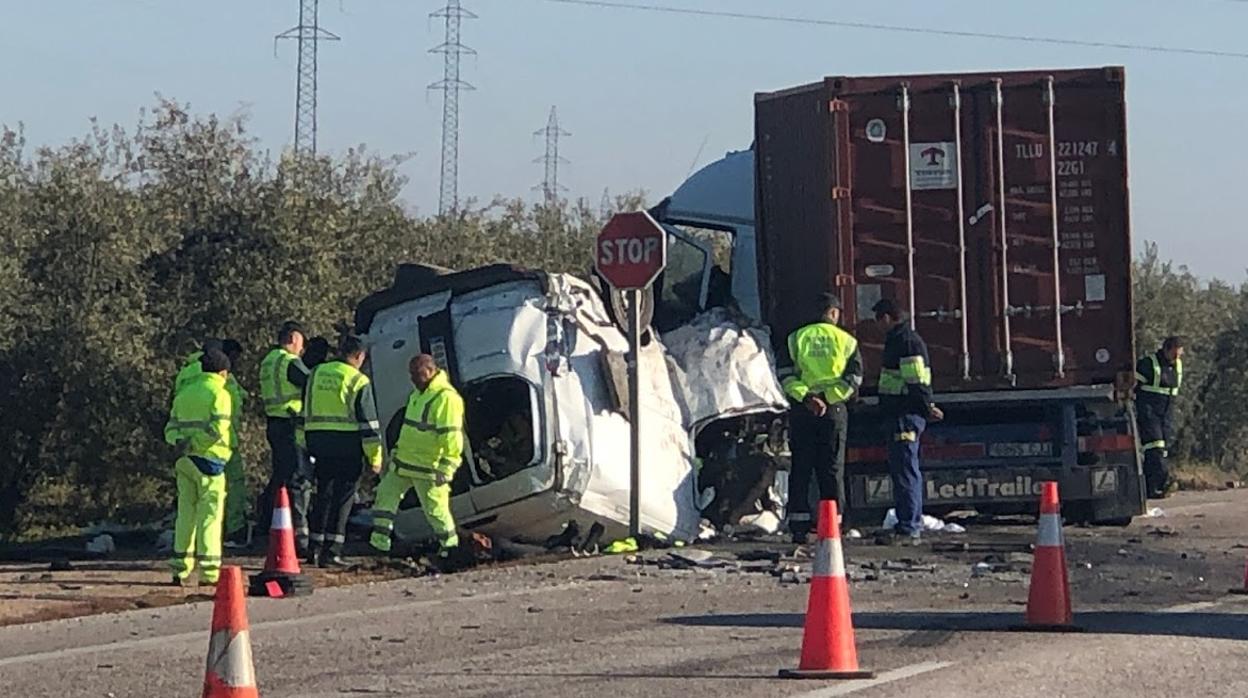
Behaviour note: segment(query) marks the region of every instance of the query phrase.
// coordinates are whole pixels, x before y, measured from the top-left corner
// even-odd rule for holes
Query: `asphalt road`
[[[321,590],[308,598],[248,602],[260,695],[269,697],[358,696],[536,696],[556,698],[602,694],[656,698],[716,695],[773,697],[874,696],[1222,696],[1248,692],[1248,597],[1228,596],[1225,588],[1241,582],[1248,538],[1248,492],[1180,496],[1165,503],[1168,518],[1142,520],[1128,529],[1067,529],[1077,620],[1087,632],[1061,635],[1009,632],[1020,617],[1027,587],[1022,556],[987,554],[995,570],[973,577],[970,567],[986,555],[878,548],[865,543],[848,546],[860,660],[880,675],[874,682],[790,682],[774,676],[797,660],[807,586],[741,567],[734,553],[759,545],[722,548],[711,568],[675,569],[604,558]],[[203,603],[0,628],[0,687],[12,696],[190,696],[200,691],[211,607]],[[1031,539],[1029,527],[973,530],[962,539],[1007,544]],[[653,564],[665,554],[651,551],[642,560]]]

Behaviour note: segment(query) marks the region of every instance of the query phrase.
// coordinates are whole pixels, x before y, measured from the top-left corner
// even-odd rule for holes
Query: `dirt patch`
[[[212,599],[213,587],[176,587],[172,585],[166,561],[162,559],[17,562],[0,564],[0,626],[142,609],[157,608]],[[353,570],[341,571],[305,569],[317,588],[323,588],[396,579],[413,573],[392,566],[369,564]],[[258,556],[229,559],[228,564],[241,565],[248,574],[262,570],[264,559]]]

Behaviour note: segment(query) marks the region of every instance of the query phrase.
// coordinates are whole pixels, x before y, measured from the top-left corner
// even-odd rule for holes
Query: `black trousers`
[[[790,531],[795,534],[807,534],[812,527],[809,497],[809,490],[812,474],[817,482],[820,499],[835,499],[839,510],[844,515],[846,502],[844,479],[844,467],[848,419],[847,406],[843,403],[829,404],[826,415],[818,418],[803,405],[795,405],[790,412],[790,445],[792,460],[789,484],[788,517]]]
[[[292,519],[298,551],[303,552],[307,549],[309,533],[308,516],[311,494],[311,473],[307,455],[296,444],[295,427],[293,419],[268,418],[266,428],[266,437],[272,453],[272,469],[270,477],[256,508],[260,527],[267,531],[270,526],[275,495],[280,487],[286,486],[291,502]]]
[[[331,555],[341,555],[346,541],[346,531],[359,481],[363,471],[363,457],[357,453],[352,458],[339,455],[320,455],[313,453],[315,464],[316,491],[310,519],[310,535],[311,551]]]
[[[1170,475],[1167,461],[1168,449],[1173,446],[1173,421],[1171,405],[1168,398],[1149,398],[1136,399],[1138,435],[1144,451],[1144,473],[1149,496],[1162,496],[1169,484]]]

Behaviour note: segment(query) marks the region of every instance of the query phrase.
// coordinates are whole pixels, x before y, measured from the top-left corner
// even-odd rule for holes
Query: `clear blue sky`
[[[1248,60],[1043,45],[573,7],[536,0],[464,0],[481,18],[465,23],[464,41],[480,53],[464,62],[463,76],[478,88],[462,100],[461,194],[485,199],[498,194],[533,198],[543,144],[530,134],[543,125],[552,104],[573,136],[563,142],[563,184],[596,204],[604,188],[617,192],[642,188],[658,199],[685,178],[704,139],[699,165],[751,142],[753,92],[796,85],[827,75],[1113,65],[1127,65],[1134,231],[1137,250],[1145,239],[1159,242],[1163,253],[1203,274],[1241,281],[1248,267],[1243,160],[1248,154],[1241,132],[1248,129]],[[297,22],[297,0],[3,0],[5,21],[0,24],[0,122],[24,124],[32,144],[58,144],[86,131],[88,117],[129,125],[157,91],[203,112],[250,113],[254,135],[276,150],[292,138],[295,46],[285,41],[275,58],[272,36]],[[426,16],[442,3],[429,0],[323,0],[321,24],[345,39],[321,46],[321,150],[338,151],[361,142],[382,153],[415,152],[406,168],[409,202],[425,212],[436,207],[441,112],[439,95],[424,88],[441,77],[441,58],[425,51],[441,41],[442,26]],[[981,0],[897,0],[867,4],[822,0],[652,0],[655,4],[921,26],[935,28],[1248,51],[1248,3],[1240,0]]]

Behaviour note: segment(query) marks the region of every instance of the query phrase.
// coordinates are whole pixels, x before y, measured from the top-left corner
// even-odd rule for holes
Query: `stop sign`
[[[647,288],[663,270],[666,264],[666,232],[647,212],[616,213],[599,234],[595,244],[595,268],[614,288],[626,290]]]

